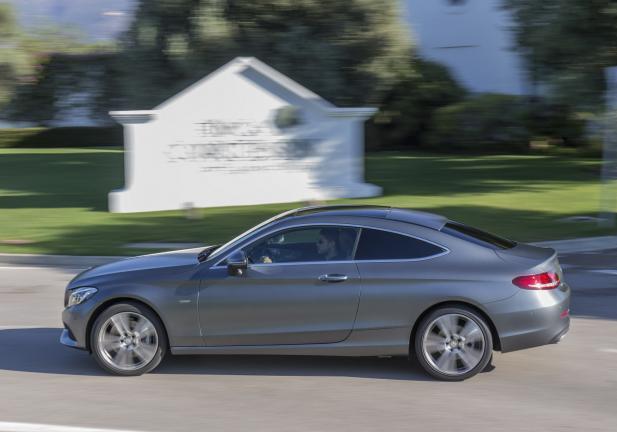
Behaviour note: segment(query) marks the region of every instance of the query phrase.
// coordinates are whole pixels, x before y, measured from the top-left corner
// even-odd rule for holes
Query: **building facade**
[[[514,49],[514,40],[510,29],[513,23],[509,12],[503,9],[501,0],[403,0],[405,18],[410,24],[420,55],[425,58],[446,65],[458,81],[472,92],[490,92],[514,94],[528,94],[533,91],[526,73],[522,57]]]

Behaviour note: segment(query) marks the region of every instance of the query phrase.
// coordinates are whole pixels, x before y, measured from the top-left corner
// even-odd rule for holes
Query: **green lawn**
[[[107,192],[123,185],[123,155],[120,149],[0,149],[0,252],[70,254],[127,255],[143,252],[121,248],[125,243],[149,241],[218,243],[276,213],[302,205],[301,203],[203,209],[199,220],[187,219],[182,211],[129,214],[111,214],[107,212]],[[595,159],[567,156],[449,156],[418,153],[377,153],[366,156],[366,180],[384,187],[385,196],[371,199],[341,200],[336,202],[381,204],[432,211],[522,241],[570,238],[615,233],[598,227],[592,223],[565,223],[556,221],[564,217],[578,215],[596,215],[598,211],[600,162]],[[18,245],[6,244],[16,240],[25,240],[32,243]]]

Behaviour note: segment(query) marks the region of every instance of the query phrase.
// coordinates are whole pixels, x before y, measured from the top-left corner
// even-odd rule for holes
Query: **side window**
[[[359,229],[354,228],[330,226],[302,228],[279,232],[247,247],[245,252],[250,262],[263,264],[276,263],[311,262],[322,261],[343,261],[352,259],[354,248]]]
[[[356,260],[380,260],[403,259],[415,259],[428,257],[439,254],[445,251],[442,247],[411,237],[386,231],[371,229],[362,229],[362,232],[356,254]]]

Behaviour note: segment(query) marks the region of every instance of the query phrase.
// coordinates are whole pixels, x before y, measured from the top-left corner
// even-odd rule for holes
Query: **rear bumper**
[[[489,313],[492,318],[499,335],[502,353],[559,342],[569,330],[570,324],[569,310],[570,296],[570,287],[564,283],[558,288],[553,290],[541,291],[520,290],[517,294],[505,300],[492,303],[486,305]]]

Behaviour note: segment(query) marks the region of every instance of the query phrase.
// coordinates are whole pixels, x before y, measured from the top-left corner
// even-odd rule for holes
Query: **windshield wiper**
[[[218,249],[221,245],[211,245],[213,246],[208,246],[201,251],[198,255],[197,258],[200,263],[205,261],[214,250]]]

